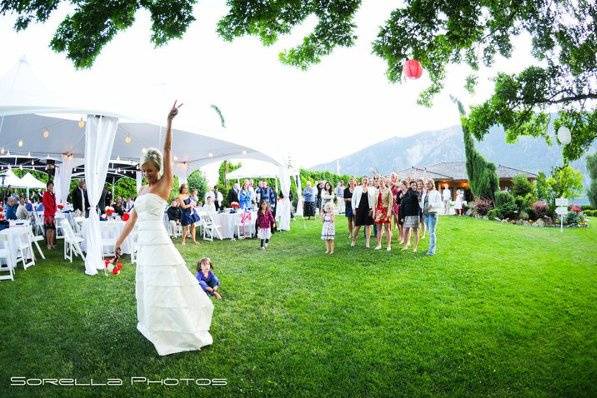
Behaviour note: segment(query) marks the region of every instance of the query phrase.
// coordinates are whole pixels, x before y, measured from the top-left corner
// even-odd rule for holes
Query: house
[[[454,197],[456,189],[470,190],[466,166],[466,162],[442,162],[430,166],[420,167],[413,167],[399,171],[398,174],[401,179],[409,177],[417,179],[425,179],[432,178],[435,182],[437,188],[443,190],[447,184],[450,189]],[[502,165],[497,164],[497,171],[500,189],[511,189],[513,178],[518,175],[524,175],[531,181],[536,180],[537,176],[536,174]]]

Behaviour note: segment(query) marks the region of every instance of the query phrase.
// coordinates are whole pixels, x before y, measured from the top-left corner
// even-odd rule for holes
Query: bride
[[[140,164],[148,185],[142,188],[137,198],[129,219],[115,245],[115,254],[120,255],[122,244],[137,222],[138,240],[138,252],[136,270],[136,293],[138,324],[137,328],[155,347],[159,355],[166,355],[184,351],[198,350],[204,346],[212,344],[212,338],[209,332],[214,304],[200,288],[197,281],[187,267],[185,262],[173,244],[165,228],[163,216],[173,181],[171,159],[172,131],[172,122],[182,104],[176,106],[176,100],[168,115],[163,157],[157,149],[149,149],[142,157]]]

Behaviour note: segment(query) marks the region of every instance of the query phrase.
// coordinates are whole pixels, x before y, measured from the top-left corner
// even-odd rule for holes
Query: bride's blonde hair
[[[156,148],[148,148],[145,153],[141,156],[140,163],[141,166],[146,163],[151,162],[156,167],[158,171],[158,175],[161,176],[163,171],[163,157],[161,152]]]

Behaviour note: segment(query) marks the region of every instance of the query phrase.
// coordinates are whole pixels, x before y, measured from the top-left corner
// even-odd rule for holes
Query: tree
[[[593,208],[597,209],[597,152],[591,155],[587,156],[587,169],[589,173],[591,180],[590,186],[587,192],[588,197]]]
[[[393,82],[400,82],[404,60],[417,58],[427,71],[432,83],[420,96],[419,103],[429,106],[433,97],[442,90],[448,63],[466,63],[472,71],[464,85],[470,91],[474,90],[480,65],[492,66],[497,54],[510,59],[513,50],[512,38],[524,34],[532,37],[532,54],[541,66],[531,65],[517,75],[498,74],[493,96],[484,103],[472,108],[468,124],[469,132],[480,140],[493,124],[503,124],[510,142],[522,135],[541,136],[551,143],[547,130],[549,120],[547,111],[553,107],[560,112],[553,126],[567,125],[573,132],[572,142],[564,147],[564,158],[571,160],[579,158],[597,137],[597,114],[592,101],[597,99],[597,35],[595,27],[597,4],[590,0],[482,0],[434,2],[423,0],[406,0],[392,12],[373,43],[373,52],[387,62],[387,77]],[[356,40],[354,18],[361,4],[361,0],[259,0],[228,0],[229,13],[218,22],[218,34],[227,41],[246,35],[258,36],[264,45],[269,45],[314,14],[318,19],[316,26],[297,47],[283,51],[279,56],[282,62],[304,69],[317,63],[337,46],[350,47]],[[181,37],[194,19],[191,9],[197,0],[70,0],[76,9],[63,20],[51,41],[51,47],[57,52],[65,52],[77,67],[90,67],[102,48],[118,33],[131,26],[138,8],[148,9],[153,23],[151,40],[158,46],[173,38]],[[63,0],[5,0],[0,5],[0,15],[12,12],[17,14],[16,30],[26,29],[32,20],[44,22]]]
[[[562,197],[572,199],[577,197],[582,193],[583,187],[583,177],[580,172],[569,165],[566,165],[561,167],[555,168],[551,176],[547,180],[548,184],[554,192],[556,198]]]
[[[495,193],[499,188],[499,181],[496,170],[496,166],[492,163],[487,161],[475,148],[474,139],[468,130],[464,108],[461,102],[453,97],[453,101],[457,104],[462,120],[463,139],[464,139],[466,163],[466,168],[471,190],[473,194],[476,198],[487,199],[494,201]]]
[[[201,170],[194,170],[189,176],[187,180],[189,186],[189,190],[197,189],[198,193],[198,196],[202,201],[205,195],[208,190],[208,184],[206,178]]]

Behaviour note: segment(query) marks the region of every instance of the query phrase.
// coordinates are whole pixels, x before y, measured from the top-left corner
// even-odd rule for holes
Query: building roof
[[[439,180],[468,180],[465,162],[442,162],[430,166],[422,167],[414,167],[402,170],[398,172],[400,177],[423,178],[431,178]],[[511,179],[517,175],[523,175],[529,178],[537,179],[537,175],[529,172],[501,165],[497,165],[497,173],[499,179]]]

